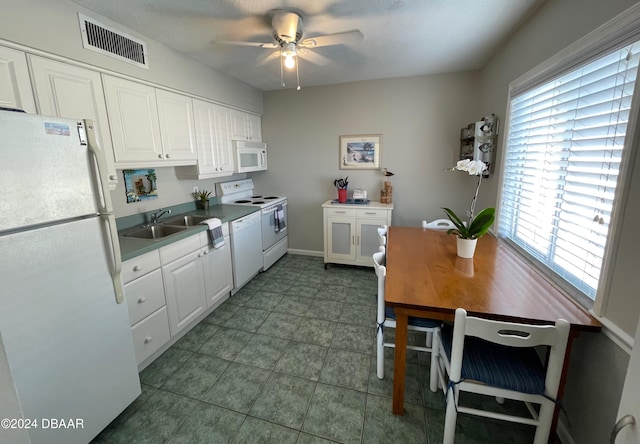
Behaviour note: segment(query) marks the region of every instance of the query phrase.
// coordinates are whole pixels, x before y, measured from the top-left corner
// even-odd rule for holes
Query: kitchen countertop
[[[378,201],[370,201],[366,204],[362,203],[354,204],[356,203],[343,203],[333,202],[333,199],[327,201],[322,204],[322,207],[327,208],[336,208],[340,207],[351,208],[363,208],[372,207],[386,209],[393,209],[393,203],[387,204],[381,203]]]
[[[129,237],[119,236],[121,254],[122,262],[167,245],[179,240],[189,237],[199,232],[205,231],[208,228],[204,225],[198,225],[186,229],[180,232],[158,239],[142,239]],[[239,205],[231,205],[219,204],[211,206],[208,211],[202,210],[189,211],[187,214],[201,216],[209,216],[212,218],[219,218],[224,223],[229,222],[260,210],[258,207]],[[166,219],[182,216],[180,214],[173,214]]]

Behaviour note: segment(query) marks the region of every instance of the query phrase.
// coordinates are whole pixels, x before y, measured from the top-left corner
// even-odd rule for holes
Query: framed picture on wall
[[[375,135],[348,135],[339,137],[339,169],[379,169],[381,156],[381,134]]]

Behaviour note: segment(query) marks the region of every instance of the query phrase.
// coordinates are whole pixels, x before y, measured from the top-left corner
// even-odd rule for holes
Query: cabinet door
[[[0,47],[0,107],[4,107],[21,109],[29,113],[35,113],[36,109],[31,87],[26,57],[24,52],[4,47]]]
[[[108,122],[108,118],[101,77],[98,72],[35,56],[29,56],[32,72],[34,88],[39,114],[78,119],[92,119],[97,127],[98,141],[105,154],[108,169],[107,173],[110,188],[115,190],[118,180],[116,172]]]
[[[251,114],[247,114],[247,131],[248,139],[254,141],[262,141],[261,128],[261,120],[260,116],[258,116]]]
[[[356,262],[360,265],[373,266],[373,262],[372,255],[379,250],[379,242],[377,229],[386,223],[386,220],[378,219],[357,219],[356,228]]]
[[[114,77],[103,75],[103,82],[112,136],[116,166],[131,164],[131,163],[157,161],[164,159],[162,148],[155,92],[153,87]]]
[[[232,144],[230,116],[230,109],[219,105],[214,105],[215,135],[215,153],[217,172],[222,173],[225,175],[233,173],[234,166],[232,148]]]
[[[162,148],[164,154],[164,158],[170,161],[193,161],[194,164],[197,159],[197,155],[194,131],[194,124],[192,104],[191,98],[171,92],[157,89],[156,93]]]
[[[211,308],[216,306],[223,302],[229,294],[233,287],[233,280],[231,256],[229,238],[225,238],[226,244],[219,248],[205,248],[205,255],[203,259],[205,282],[205,287],[207,299],[207,308]]]
[[[162,271],[171,333],[173,337],[188,325],[206,309],[202,254],[200,251],[195,251],[162,267]]]
[[[195,132],[196,137],[198,174],[202,175],[209,174],[214,174],[217,172],[216,151],[216,135],[214,113],[214,105],[209,102],[198,100],[193,100]]]
[[[246,113],[234,109],[230,109],[231,136],[232,140],[248,140],[247,122]]]
[[[355,218],[327,217],[327,245],[326,245],[327,259],[332,259],[344,261],[347,260],[354,260],[356,255],[355,232]]]

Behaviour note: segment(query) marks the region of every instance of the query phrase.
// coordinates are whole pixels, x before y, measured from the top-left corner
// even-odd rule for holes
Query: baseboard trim
[[[299,255],[309,256],[320,257],[324,257],[324,252],[322,251],[307,250],[297,249],[288,249],[288,253],[290,254]]]

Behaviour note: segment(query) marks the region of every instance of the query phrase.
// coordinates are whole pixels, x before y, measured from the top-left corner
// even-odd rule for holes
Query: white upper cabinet
[[[231,130],[231,138],[235,140],[262,141],[261,128],[261,120],[260,116],[232,109],[230,110]]]
[[[107,174],[110,188],[115,189],[118,181],[115,166],[107,113],[100,73],[87,69],[40,57],[30,55],[29,57],[38,112],[40,114],[76,119],[92,119],[97,128],[98,141],[105,154],[108,169]]]
[[[103,82],[113,142],[116,165],[131,163],[157,162],[164,160],[157,109],[155,90],[153,87],[114,77],[103,75]]]
[[[169,166],[194,165],[197,159],[191,98],[143,84],[102,74],[111,129],[115,160],[118,167]]]
[[[195,161],[197,157],[196,145],[194,131],[194,124],[192,103],[192,99],[186,96],[164,90],[156,89],[156,95],[160,125],[161,140],[165,159],[172,161]]]
[[[193,98],[193,105],[197,153],[197,166],[183,167],[176,170],[179,177],[195,179],[203,179],[227,176],[233,174],[233,162],[230,131],[229,114],[229,108]]]
[[[24,52],[4,47],[0,47],[0,107],[4,107],[21,109],[29,113],[35,113],[36,109],[32,92],[26,57]]]

